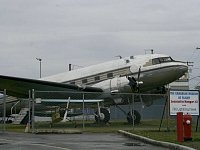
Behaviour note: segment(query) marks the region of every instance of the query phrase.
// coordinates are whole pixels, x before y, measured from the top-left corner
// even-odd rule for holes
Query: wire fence
[[[133,126],[138,127],[142,126],[145,121],[149,121],[154,124],[150,127],[153,127],[158,129],[161,125],[161,120],[169,120],[170,118],[168,111],[169,110],[166,102],[167,98],[167,94],[142,94],[134,93],[136,94],[124,93],[116,93],[111,95],[107,95],[108,98],[104,100],[102,98],[102,93],[64,92],[66,91],[35,91],[33,95],[35,100],[34,112],[35,116],[33,126],[35,130],[47,128],[78,128],[85,128],[93,126],[97,126],[99,123],[104,125],[115,124],[118,122],[122,122],[126,128],[128,127],[132,128]],[[151,120],[156,120],[155,122],[151,122]],[[162,126],[166,125],[165,121]],[[59,97],[56,100],[55,97]]]
[[[1,132],[5,132],[6,128],[5,123],[6,125],[6,90],[0,92],[3,94],[1,96],[0,114],[1,118],[0,123],[0,130]]]
[[[102,95],[102,93],[71,92],[61,91],[29,91],[29,96],[25,99],[19,99],[6,96],[6,89],[0,93],[2,93],[0,107],[0,133],[15,128],[19,128],[27,132],[35,133],[41,130],[66,129],[85,129],[91,130],[97,127],[105,127],[109,130],[119,129],[156,130],[168,130],[176,131],[176,120],[175,116],[170,116],[169,111],[168,94],[154,94],[132,93],[114,93],[106,95]],[[198,123],[197,118],[193,116],[194,126]],[[107,99],[102,99],[107,96]],[[197,127],[199,129],[198,124]]]

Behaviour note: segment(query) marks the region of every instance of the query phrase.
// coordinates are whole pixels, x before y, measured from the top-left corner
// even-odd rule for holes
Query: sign
[[[179,112],[183,112],[185,114],[187,113],[191,115],[199,115],[199,91],[195,90],[186,91],[182,90],[170,90],[170,115],[176,115],[178,111]]]

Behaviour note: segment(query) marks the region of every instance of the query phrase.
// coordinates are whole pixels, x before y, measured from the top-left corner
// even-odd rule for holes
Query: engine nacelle
[[[108,92],[112,94],[113,92],[113,94],[116,93],[130,93],[132,92],[131,88],[129,84],[129,80],[125,77],[114,77],[116,78],[106,80],[98,83],[92,86],[101,88],[106,92]]]

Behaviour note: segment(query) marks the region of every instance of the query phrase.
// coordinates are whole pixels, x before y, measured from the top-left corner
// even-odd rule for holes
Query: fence
[[[0,130],[1,132],[5,132],[6,128],[5,123],[6,125],[6,90],[0,92],[2,93],[1,96],[0,100],[1,98],[0,112],[0,119],[1,117],[0,124]]]
[[[109,99],[102,101],[102,93],[65,92],[63,91],[34,91],[33,94],[35,101],[34,106],[34,116],[32,124],[33,130],[48,128],[71,128],[75,127],[86,128],[89,126],[96,126],[98,121],[98,111],[105,118],[101,119],[109,124],[114,124],[119,121],[126,125],[124,127],[131,127],[133,126],[138,127],[146,121],[152,120],[156,120],[152,125],[158,129],[161,125],[167,128],[170,126],[168,122],[161,123],[162,119],[169,120],[170,118],[168,111],[168,106],[166,102],[167,98],[167,94],[140,94],[136,93],[134,94],[126,93],[122,93],[112,94],[111,96],[115,100]],[[100,106],[102,110],[98,110],[98,106]],[[134,116],[135,122],[131,121],[133,120],[132,116]],[[141,120],[140,125],[136,125],[139,123],[138,120]],[[109,116],[107,116],[107,111],[109,112]]]
[[[164,94],[150,94],[136,93],[132,94],[128,93],[119,93],[104,95],[100,93],[68,92],[64,91],[29,91],[29,98],[25,99],[18,99],[6,96],[6,90],[1,92],[5,94],[1,96],[0,113],[1,120],[0,125],[0,131],[5,132],[8,126],[7,123],[15,124],[15,127],[19,126],[27,131],[34,133],[41,129],[69,129],[74,128],[85,129],[102,126],[111,126],[112,128],[129,129],[135,128],[142,129],[165,130],[175,130],[176,126],[176,122],[175,117],[169,115],[168,95]],[[109,97],[103,101],[102,97]],[[192,120],[195,121],[196,117]]]

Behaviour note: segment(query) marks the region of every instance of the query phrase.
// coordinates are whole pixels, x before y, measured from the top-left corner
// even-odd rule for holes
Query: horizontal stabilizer
[[[76,100],[72,99],[74,100],[70,99],[71,100],[67,99],[66,100],[64,99],[36,99],[36,103],[69,103],[67,102],[74,103],[84,103],[82,102],[87,103],[92,103],[104,101],[103,99],[93,100],[88,99],[86,100],[81,99],[77,100],[79,99]]]

